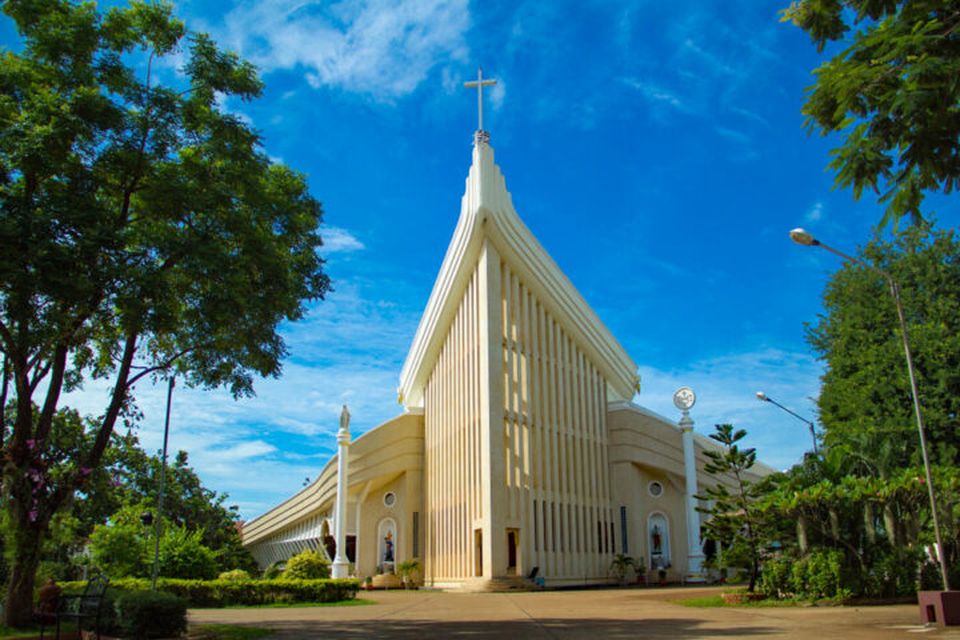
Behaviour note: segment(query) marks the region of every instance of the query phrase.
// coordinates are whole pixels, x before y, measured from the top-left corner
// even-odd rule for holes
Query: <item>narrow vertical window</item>
[[[415,559],[420,557],[420,512],[413,512],[412,517],[412,554]]]
[[[624,555],[629,554],[627,532],[627,510],[626,506],[620,506],[620,518],[621,540],[621,550]]]

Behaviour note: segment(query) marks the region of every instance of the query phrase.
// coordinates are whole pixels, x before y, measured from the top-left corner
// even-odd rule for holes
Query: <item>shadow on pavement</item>
[[[436,622],[411,620],[399,621],[379,621],[375,620],[332,622],[299,621],[271,622],[268,626],[274,633],[269,637],[282,639],[317,638],[345,639],[358,638],[421,639],[426,638],[496,638],[500,640],[521,640],[543,638],[633,639],[638,638],[723,638],[761,636],[781,632],[773,628],[739,626],[735,629],[713,629],[705,627],[702,621],[687,619],[621,620],[599,619],[545,619],[537,621],[492,621]]]

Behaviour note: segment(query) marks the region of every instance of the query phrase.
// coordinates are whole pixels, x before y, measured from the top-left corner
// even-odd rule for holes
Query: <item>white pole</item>
[[[695,583],[705,581],[702,571],[703,556],[700,538],[700,522],[699,513],[696,509],[697,503],[696,496],[698,492],[697,485],[697,473],[695,461],[695,450],[693,432],[693,421],[689,416],[689,412],[684,410],[679,425],[682,432],[682,436],[686,482],[686,511],[688,554],[688,571],[684,581]]]
[[[336,553],[332,568],[332,578],[349,578],[349,562],[345,553],[346,523],[346,506],[348,475],[348,451],[350,442],[349,421],[351,416],[345,404],[340,415],[340,428],[337,434],[338,450],[338,476],[337,484],[335,524],[336,534]]]

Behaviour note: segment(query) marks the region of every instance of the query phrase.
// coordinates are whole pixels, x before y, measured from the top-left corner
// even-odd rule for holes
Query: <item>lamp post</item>
[[[761,391],[757,391],[756,396],[758,400],[771,403],[802,421],[808,425],[813,441],[813,447],[814,455],[818,457],[818,446],[814,422],[806,419],[783,405],[774,400]]]
[[[914,367],[910,349],[906,322],[898,285],[891,275],[877,267],[822,243],[804,229],[797,228],[790,231],[790,238],[797,244],[822,248],[840,257],[881,275],[888,283],[895,305],[900,325],[904,354],[906,360],[926,480],[936,542],[936,552],[945,592],[950,590],[948,573],[944,553],[937,509],[937,505],[926,442],[925,430],[921,410]]]
[[[169,378],[164,428],[164,432],[159,484],[159,491],[157,509],[157,516],[155,522],[155,544],[151,584],[151,589],[156,592],[156,585],[159,573],[159,554],[160,538],[162,533],[163,507],[165,487],[165,473],[167,457],[169,426],[172,395],[175,384],[175,375]]]

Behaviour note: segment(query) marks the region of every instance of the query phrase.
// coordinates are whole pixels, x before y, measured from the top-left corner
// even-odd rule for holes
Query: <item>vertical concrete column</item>
[[[705,582],[702,571],[703,555],[700,538],[700,520],[699,513],[696,509],[697,503],[696,496],[698,492],[697,485],[697,472],[695,460],[695,449],[693,431],[693,421],[689,416],[689,412],[684,409],[679,425],[682,432],[682,437],[686,483],[686,510],[688,561],[688,571],[685,578],[686,582]]]
[[[336,502],[335,506],[336,550],[335,558],[332,567],[332,578],[347,578],[349,574],[349,562],[345,553],[346,523],[346,505],[348,485],[348,451],[350,443],[350,435],[349,428],[350,414],[346,405],[343,405],[340,420],[340,428],[337,434],[338,450],[338,469]]]
[[[506,504],[504,430],[503,359],[503,334],[501,312],[502,297],[499,253],[489,240],[485,240],[480,254],[478,271],[480,300],[479,328],[480,408],[481,454],[482,568],[483,577],[487,579],[504,574],[507,565],[506,533],[503,509]]]

